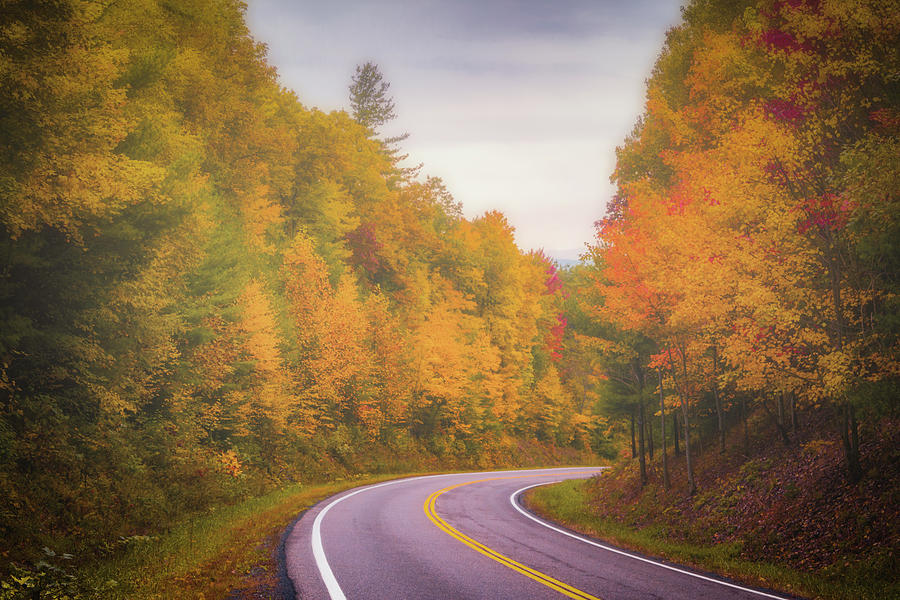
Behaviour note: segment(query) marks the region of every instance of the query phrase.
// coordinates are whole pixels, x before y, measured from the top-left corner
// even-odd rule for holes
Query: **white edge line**
[[[355,495],[365,491],[419,478],[409,478],[390,481],[360,488],[333,500],[317,514],[312,527],[311,537],[312,549],[317,568],[332,600],[347,600],[332,571],[325,555],[321,535],[321,524],[324,517],[331,508],[342,501]],[[439,477],[443,475],[423,476],[420,478]]]
[[[624,556],[696,578],[776,600],[790,600],[785,597],[770,594],[685,570],[611,547],[578,535],[557,527],[541,519],[526,511],[516,502],[516,498],[523,492],[529,489],[558,482],[544,482],[524,487],[512,493],[509,498],[511,504],[519,513],[545,527],[590,545]]]
[[[398,479],[378,484],[362,487],[333,500],[328,504],[317,514],[312,527],[311,538],[312,550],[316,565],[329,594],[331,600],[346,600],[346,597],[337,581],[325,555],[321,534],[321,524],[326,513],[334,506],[344,500],[362,492],[394,484],[424,479],[475,474],[479,475],[496,473],[519,472],[520,471],[500,471],[465,473],[451,473]],[[573,470],[585,467],[559,467],[546,469],[533,469],[537,471]]]

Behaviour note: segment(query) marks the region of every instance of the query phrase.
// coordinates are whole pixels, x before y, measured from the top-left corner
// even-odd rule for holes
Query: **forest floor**
[[[673,456],[670,444],[668,457],[671,485],[667,492],[662,483],[662,460],[657,448],[654,460],[648,461],[648,484],[641,486],[638,461],[625,455],[616,467],[589,481],[535,490],[527,500],[535,511],[576,529],[626,547],[717,572],[750,583],[812,597],[831,598],[900,598],[898,551],[900,547],[900,425],[890,419],[861,428],[861,461],[865,475],[859,483],[848,484],[840,439],[830,422],[804,422],[798,431],[789,431],[790,444],[785,444],[768,416],[760,413],[750,427],[753,432],[745,449],[741,427],[732,428],[726,439],[726,450],[720,453],[716,440],[705,440],[702,450],[694,440],[696,493],[688,496],[684,454]]]

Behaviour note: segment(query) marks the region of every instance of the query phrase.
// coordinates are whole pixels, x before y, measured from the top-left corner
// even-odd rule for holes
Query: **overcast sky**
[[[248,0],[248,22],[255,37],[269,46],[269,61],[277,67],[283,85],[294,90],[303,104],[327,111],[349,109],[348,86],[357,64],[374,61],[390,84],[398,118],[383,129],[383,134],[411,133],[402,146],[413,161],[424,163],[423,173],[441,177],[470,218],[493,208],[505,213],[516,230],[516,240],[522,249],[542,248],[557,258],[576,258],[593,236],[593,222],[602,216],[613,189],[609,181],[615,162],[614,150],[631,130],[643,107],[644,85],[664,39],[665,31],[680,20],[678,0]]]

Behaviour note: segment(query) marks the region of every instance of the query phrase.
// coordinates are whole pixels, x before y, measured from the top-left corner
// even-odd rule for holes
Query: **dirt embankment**
[[[832,424],[824,418],[817,422],[806,421],[799,430],[790,432],[790,444],[785,444],[766,415],[758,415],[746,453],[740,428],[730,431],[724,454],[713,440],[706,441],[702,453],[695,447],[695,477],[699,491],[692,497],[686,495],[686,469],[683,454],[673,458],[670,444],[669,465],[672,485],[668,493],[662,489],[662,465],[658,451],[649,465],[649,484],[641,488],[637,460],[625,462],[592,483],[590,494],[592,507],[598,515],[639,527],[660,526],[670,538],[696,543],[740,542],[742,559],[786,564],[795,568],[840,577],[842,572],[852,570],[857,577],[861,567],[875,578],[898,573],[896,550],[900,547],[900,421],[886,420],[861,428],[861,456],[864,478],[854,485],[847,482],[841,442]]]

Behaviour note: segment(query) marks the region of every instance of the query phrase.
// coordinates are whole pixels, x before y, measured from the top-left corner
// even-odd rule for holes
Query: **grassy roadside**
[[[321,500],[346,489],[394,479],[431,474],[419,473],[367,475],[327,484],[290,486],[210,513],[183,524],[164,535],[132,538],[124,542],[126,547],[118,551],[107,561],[84,568],[76,576],[83,596],[106,600],[230,599],[245,600],[276,597],[277,576],[276,549],[283,531],[300,513]],[[541,467],[496,467],[506,471]]]
[[[226,598],[231,593],[233,598],[253,597],[253,588],[265,588],[276,579],[274,554],[281,532],[300,513],[324,498],[346,489],[410,475],[379,475],[361,477],[323,485],[288,487],[197,518],[159,537],[128,539],[126,549],[111,560],[84,570],[79,577],[86,587],[93,590],[97,598],[131,600],[183,598],[210,599]],[[234,591],[250,587],[246,594]]]
[[[561,523],[574,530],[606,541],[617,546],[723,575],[750,585],[763,587],[801,596],[834,600],[882,599],[895,596],[879,584],[854,578],[838,581],[824,578],[817,574],[802,572],[785,566],[740,559],[741,545],[735,542],[710,545],[699,545],[675,542],[668,539],[664,528],[651,526],[640,528],[629,527],[614,520],[597,516],[591,508],[584,481],[572,480],[531,490],[523,498],[529,508],[541,516]]]

